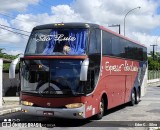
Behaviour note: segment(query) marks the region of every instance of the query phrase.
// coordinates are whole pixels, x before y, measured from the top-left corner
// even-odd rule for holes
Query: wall
[[[19,85],[19,74],[16,74],[16,78],[14,79],[9,79],[9,73],[3,73],[3,82],[2,80],[3,84],[3,95],[4,97],[6,93],[9,88],[18,87]],[[15,96],[16,96],[16,95],[15,94]]]
[[[2,75],[3,65],[3,59],[0,58],[0,107],[2,107],[2,85],[3,87],[2,83],[2,79],[3,73]]]

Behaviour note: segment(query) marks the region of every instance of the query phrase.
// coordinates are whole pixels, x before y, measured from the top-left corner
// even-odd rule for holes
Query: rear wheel
[[[138,88],[138,91],[136,95],[136,99],[135,104],[138,104],[140,101],[140,90]]]
[[[102,98],[99,105],[99,110],[100,112],[94,117],[98,120],[101,119],[103,117],[104,113],[104,99]]]
[[[130,104],[131,106],[135,106],[134,105],[136,101],[136,95],[134,89],[132,91]]]

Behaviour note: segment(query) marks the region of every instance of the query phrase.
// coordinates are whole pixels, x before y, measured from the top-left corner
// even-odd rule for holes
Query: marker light
[[[70,108],[78,108],[84,105],[82,104],[84,103],[72,103],[74,104],[69,104],[65,105],[65,107]]]
[[[21,101],[21,104],[24,105],[29,106],[33,106],[33,103],[31,102],[25,101]]]
[[[27,113],[29,111],[22,109],[21,111],[25,113]]]
[[[62,23],[57,23],[59,24],[54,24],[54,26],[64,26],[64,24]]]

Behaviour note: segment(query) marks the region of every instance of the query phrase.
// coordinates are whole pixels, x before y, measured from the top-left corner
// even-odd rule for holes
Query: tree
[[[4,48],[0,48],[0,58],[2,58],[12,60],[16,59],[19,55],[19,54],[15,56],[14,55],[10,55],[6,53],[1,52],[6,49]],[[9,69],[10,63],[4,63],[3,68],[3,70],[8,71]]]
[[[148,57],[148,69],[151,70],[160,70],[160,53],[158,52],[155,53],[155,58],[153,61],[153,57]],[[153,52],[151,50],[150,54],[151,56]]]

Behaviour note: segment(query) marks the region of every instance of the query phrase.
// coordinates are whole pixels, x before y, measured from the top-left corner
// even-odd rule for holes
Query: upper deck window
[[[25,52],[26,55],[85,55],[86,53],[86,44],[87,38],[88,32],[87,34],[87,29],[45,29],[41,30],[34,30],[31,35]]]

